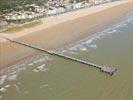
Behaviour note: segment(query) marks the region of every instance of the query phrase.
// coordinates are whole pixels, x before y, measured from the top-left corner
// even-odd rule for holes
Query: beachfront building
[[[56,14],[64,13],[66,11],[64,7],[58,7],[56,12],[58,13]]]
[[[64,3],[62,6],[64,7],[66,11],[70,11],[73,10],[73,5],[70,3]]]
[[[56,13],[56,9],[58,8],[54,8],[50,9],[46,11],[46,15],[50,16],[51,15],[55,15]]]
[[[21,8],[21,10],[17,11],[13,11],[9,13],[7,13],[5,14],[5,18],[6,20],[11,22],[14,21],[18,21],[28,19],[34,19],[35,18],[44,16],[44,14],[46,10],[44,6],[39,6],[36,4],[29,4],[25,5],[22,9],[20,5],[19,8]]]
[[[82,2],[78,2],[80,3],[74,3],[73,5],[73,9],[80,9],[82,6]]]
[[[90,6],[88,5],[90,4],[85,1],[77,3],[75,3],[73,5],[73,9],[79,9],[84,8]]]
[[[8,25],[8,22],[5,20],[0,18],[0,29]]]
[[[3,27],[7,25],[8,24],[7,21],[3,20],[0,20],[0,27]]]
[[[115,1],[113,0],[89,0],[89,3],[97,5],[98,4],[102,4],[108,2]]]
[[[26,11],[24,12],[13,12],[5,15],[5,19],[8,21],[15,21],[20,20],[31,19],[43,16],[45,14],[43,13],[39,13]]]
[[[66,9],[64,7],[60,7],[54,8],[56,7],[51,7],[48,11],[47,9],[46,15],[51,16],[49,15],[53,15],[60,14],[66,12]]]
[[[81,9],[81,8],[90,7],[94,5],[97,5],[102,4],[107,2],[116,1],[118,0],[92,0],[82,1],[78,2],[74,1],[70,3],[71,0],[66,1],[68,2],[61,0],[48,0],[48,2],[44,5],[40,5],[40,6],[36,4],[28,4],[23,7],[20,11],[13,11],[9,13],[7,13],[3,16],[5,16],[5,20],[8,22],[21,21],[25,20],[30,19],[29,21],[39,17],[48,16],[56,15],[59,14],[74,10]],[[1,22],[2,24],[0,25],[4,25],[3,22]],[[21,8],[21,6],[18,7]]]

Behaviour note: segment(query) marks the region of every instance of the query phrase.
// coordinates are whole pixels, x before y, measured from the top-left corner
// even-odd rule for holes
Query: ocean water
[[[74,44],[71,44],[63,48],[58,49],[56,52],[62,53],[70,56],[85,60],[86,61],[90,61],[100,65],[104,65],[103,64],[112,66],[115,65],[118,70],[114,76],[110,76],[105,73],[102,73],[98,70],[90,66],[84,65],[79,63],[53,56],[43,53],[31,59],[25,61],[19,64],[14,65],[1,71],[0,74],[0,100],[133,100],[133,13],[129,13],[129,14],[121,19],[121,21],[107,27],[101,31],[94,34]]]

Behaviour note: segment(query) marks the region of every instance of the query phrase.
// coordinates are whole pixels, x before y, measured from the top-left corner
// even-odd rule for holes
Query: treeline
[[[16,11],[20,11],[21,9],[25,9],[24,10],[29,8],[24,7],[26,6],[24,5],[30,4],[45,5],[48,0],[0,0],[0,14],[5,12]],[[69,2],[74,2],[74,1],[78,2],[85,1],[90,1],[88,0],[69,0]]]
[[[47,2],[49,0],[0,0],[0,12],[14,10],[16,10],[20,7],[22,7],[26,5],[27,4],[31,4],[35,3],[39,5],[41,5]]]

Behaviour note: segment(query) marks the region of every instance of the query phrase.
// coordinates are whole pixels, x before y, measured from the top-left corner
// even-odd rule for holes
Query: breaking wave
[[[0,71],[0,92],[6,92],[8,87],[12,86],[9,84],[5,84],[8,83],[10,81],[15,82],[13,83],[17,83],[18,81],[19,73],[23,71],[26,71],[27,68],[35,66],[33,67],[35,68],[31,71],[36,72],[45,72],[49,71],[49,70],[45,64],[39,65],[37,65],[43,62],[44,64],[46,60],[47,61],[49,58],[50,57],[46,56],[43,55],[42,57],[38,57],[34,59],[32,59],[29,61],[27,61],[21,64],[10,66],[12,67],[6,68]],[[15,88],[17,89],[19,88],[17,84],[13,86],[17,87]],[[1,96],[0,98],[2,98]]]
[[[84,51],[86,51],[90,48],[92,49],[96,49],[98,46],[98,42],[103,39],[107,37],[108,36],[113,35],[111,34],[116,34],[120,32],[121,28],[128,27],[129,24],[133,24],[133,12],[130,12],[127,16],[123,17],[120,22],[117,23],[109,26],[107,27],[102,31],[96,33],[78,42],[74,44],[71,44],[66,47],[62,48],[58,50],[57,51],[61,53],[68,52]]]

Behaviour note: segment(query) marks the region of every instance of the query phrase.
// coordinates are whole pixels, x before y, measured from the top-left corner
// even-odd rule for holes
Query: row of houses
[[[3,18],[5,17],[0,15],[0,29],[7,25],[9,23]]]
[[[7,22],[18,21],[18,20],[33,19],[39,17],[46,16],[50,16],[59,14],[74,10],[83,8],[88,7],[93,5],[102,4],[102,3],[114,1],[115,0],[89,0],[89,2],[84,2],[86,1],[77,3],[76,2],[70,3],[63,3],[58,0],[59,1],[55,0],[55,2],[49,1],[47,6],[48,6],[47,10],[46,7],[44,10],[44,7],[40,7],[35,4],[27,5],[25,6],[31,6],[35,8],[35,11],[20,11],[18,12],[14,11],[10,13],[4,15],[4,19],[0,20],[0,26],[3,26],[7,24]]]
[[[43,16],[43,13],[38,13],[26,11],[27,12],[13,12],[9,14],[5,15],[5,19],[8,21],[14,21],[19,20],[32,19],[38,17]]]
[[[77,3],[67,3],[63,4],[60,6],[55,5],[58,7],[49,7],[49,8],[46,13],[46,15],[54,15],[66,12],[78,9],[84,8],[88,6],[89,4],[86,2],[81,2]]]
[[[68,3],[62,4],[58,3],[56,4],[53,2],[50,6],[52,5],[53,6],[51,7],[47,10],[46,15],[54,15],[66,12],[74,10],[83,8],[88,7],[95,5],[102,4],[108,2],[115,1],[113,0],[89,0],[89,2],[83,1],[84,2],[75,3],[77,2],[72,3]],[[56,6],[53,7],[54,4]]]
[[[115,1],[113,0],[90,0],[88,1],[92,4],[98,5],[96,4],[102,4],[108,2]]]
[[[83,8],[81,7],[86,7],[87,5],[87,3],[81,2],[79,3],[73,3],[75,4],[69,3],[65,3],[61,5],[57,6],[57,4],[54,8],[54,6],[49,6],[49,8],[44,10],[44,8],[40,9],[41,8],[35,5],[36,8],[34,12],[28,11],[21,11],[17,12],[15,11],[5,15],[5,19],[8,21],[14,21],[19,20],[32,19],[43,16],[47,16],[54,15],[66,12],[73,10]]]

